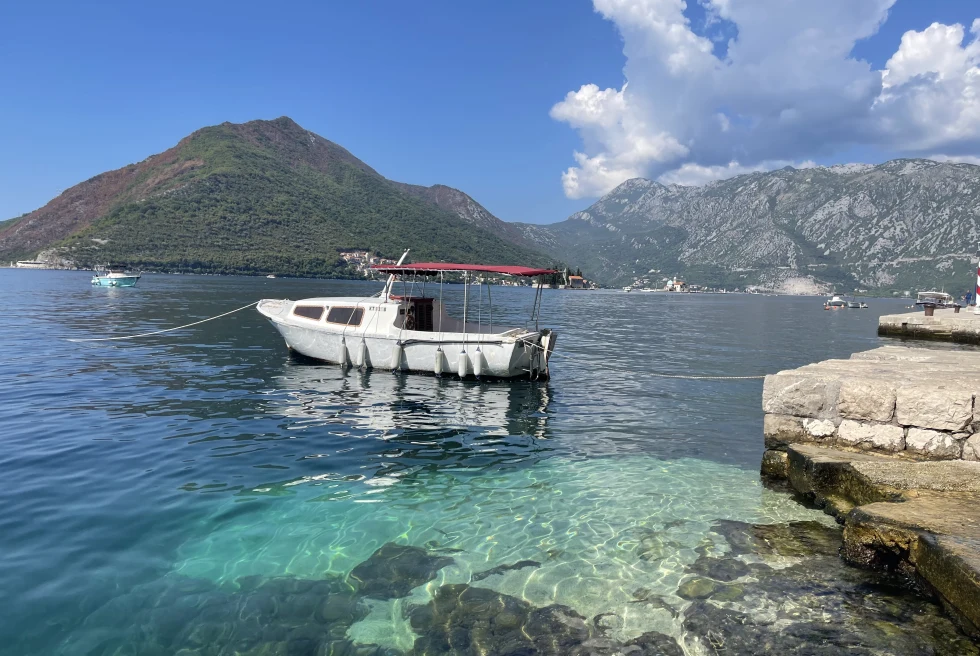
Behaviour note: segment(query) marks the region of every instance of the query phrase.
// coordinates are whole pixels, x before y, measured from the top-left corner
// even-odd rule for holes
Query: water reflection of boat
[[[549,392],[546,384],[528,381],[520,384],[492,383],[459,385],[437,378],[354,371],[340,372],[336,367],[314,364],[308,359],[293,358],[276,379],[276,386],[286,393],[285,397],[269,406],[266,410],[296,420],[298,428],[322,425],[345,426],[362,437],[374,437],[386,440],[432,442],[434,437],[451,437],[458,442],[462,432],[473,431],[475,435],[504,439],[509,436],[547,438]]]
[[[478,301],[474,301],[466,284],[462,321],[447,315],[442,298],[445,273],[462,274],[465,284],[475,272],[528,277],[552,274],[551,270],[524,267],[437,263],[403,264],[407,251],[397,265],[374,266],[377,271],[390,274],[384,289],[377,295],[365,298],[351,297],[310,298],[298,301],[271,299],[261,300],[256,308],[279,330],[289,347],[308,357],[332,363],[362,367],[432,373],[454,373],[460,376],[545,379],[549,376],[548,362],[555,345],[556,334],[538,326],[542,297],[541,284],[537,286],[529,327],[505,327],[494,325],[491,292],[487,293],[489,306],[484,310],[481,280]],[[405,283],[403,294],[395,295],[393,287],[396,276]],[[429,284],[430,295],[426,295],[425,281],[436,276],[440,284]]]

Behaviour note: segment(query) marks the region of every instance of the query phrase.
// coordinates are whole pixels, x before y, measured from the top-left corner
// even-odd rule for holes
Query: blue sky
[[[0,12],[0,220],[38,208],[62,190],[92,176],[160,152],[201,126],[287,115],[314,132],[339,143],[390,179],[419,184],[441,183],[460,188],[505,220],[553,223],[587,206],[602,186],[586,187],[576,198],[563,183],[562,173],[574,165],[573,152],[622,157],[611,137],[551,115],[552,106],[585,84],[616,91],[628,77],[631,89],[642,85],[643,68],[628,68],[624,48],[639,36],[618,17],[597,13],[591,2],[580,0],[481,2],[266,2],[72,3],[39,1],[3,3]],[[898,0],[878,34],[857,42],[852,52],[879,70],[896,51],[906,30],[922,30],[935,21],[969,27],[980,14],[976,0]],[[871,145],[849,143],[850,136],[829,150],[816,144],[808,155],[806,142],[785,156],[795,162],[880,161],[900,151],[885,139]],[[710,12],[692,1],[685,14],[695,34],[737,36],[738,22],[719,20],[708,26]],[[708,167],[729,157],[727,152],[691,161]],[[642,172],[660,173],[658,160],[640,164]],[[767,163],[783,156],[759,151]],[[724,40],[714,53],[724,58]],[[668,164],[676,169],[683,157]]]

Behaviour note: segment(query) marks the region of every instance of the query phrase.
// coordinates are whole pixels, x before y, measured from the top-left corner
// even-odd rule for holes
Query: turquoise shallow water
[[[167,336],[105,344],[70,344],[65,338],[133,333],[186,323],[262,298],[373,292],[369,283],[146,275],[136,289],[92,289],[84,272],[0,271],[0,296],[8,310],[0,320],[0,387],[4,485],[0,492],[0,583],[8,602],[0,620],[0,654],[240,653],[424,653],[474,653],[493,650],[440,642],[444,625],[471,636],[484,635],[455,612],[437,622],[441,599],[469,588],[517,611],[587,618],[589,636],[623,644],[655,631],[691,654],[704,648],[697,621],[720,609],[783,623],[819,614],[786,590],[771,599],[727,587],[707,611],[689,588],[696,573],[712,565],[712,580],[750,584],[806,563],[806,554],[795,549],[741,551],[730,526],[778,525],[834,532],[830,519],[759,483],[761,381],[720,382],[655,378],[650,373],[760,374],[874,347],[877,314],[899,310],[901,301],[877,300],[868,311],[822,313],[819,299],[552,291],[546,295],[544,323],[559,330],[559,354],[549,383],[485,383],[350,371],[291,358],[273,329],[252,311]],[[522,324],[532,298],[526,289],[495,291],[495,320]],[[888,610],[940,623],[940,613],[908,593],[892,590]],[[847,576],[832,593],[848,599],[871,582]],[[836,559],[826,557],[819,571],[841,579]],[[250,618],[276,635],[247,634]],[[327,609],[327,599],[345,599],[342,613]],[[494,653],[506,653],[498,626]],[[839,616],[859,625],[846,603]],[[286,611],[307,602],[317,611]],[[915,637],[939,633],[911,627]]]

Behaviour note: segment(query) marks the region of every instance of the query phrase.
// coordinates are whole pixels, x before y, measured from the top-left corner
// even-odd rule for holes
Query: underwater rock
[[[540,567],[542,563],[531,560],[522,560],[515,563],[502,565],[477,573],[472,576],[472,581],[477,581],[482,580],[494,575],[503,573],[507,571],[522,569],[528,567]]]
[[[749,574],[751,569],[747,564],[734,558],[714,558],[702,554],[688,570],[689,572],[720,581],[728,582]]]
[[[709,597],[715,592],[722,588],[722,584],[709,578],[697,577],[685,580],[679,587],[677,591],[677,595],[682,598],[687,600],[702,599]]]
[[[362,596],[380,599],[393,599],[407,596],[411,590],[435,578],[438,570],[454,563],[453,559],[448,557],[433,556],[423,549],[412,546],[387,543],[377,550],[365,561],[354,568],[349,578]]]
[[[683,625],[688,652],[731,655],[790,654],[931,655],[978,654],[975,644],[958,632],[939,606],[928,599],[911,596],[900,580],[846,566],[837,555],[838,531],[807,522],[780,526],[718,522],[714,528],[730,542],[733,552],[796,557],[798,563],[776,569],[760,563],[747,566],[751,575],[732,585],[697,576],[684,581],[677,595],[694,601],[684,613]],[[710,563],[710,569],[725,571],[723,563]],[[692,569],[707,570],[705,563]]]
[[[648,632],[624,644],[623,654],[641,656],[684,656],[684,652],[674,639],[669,636],[655,632]]]
[[[374,645],[356,645],[345,638],[351,625],[367,616],[368,611],[348,584],[338,577],[316,580],[287,577],[272,578],[246,577],[231,585],[220,586],[212,582],[173,575],[134,589],[113,601],[116,605],[92,615],[98,622],[112,619],[102,616],[122,604],[133,611],[127,615],[128,624],[115,630],[113,645],[92,645],[83,641],[68,646],[61,652],[67,656],[121,656],[125,654],[204,656],[231,654],[242,656],[375,656],[394,653]]]
[[[816,619],[798,622],[774,621],[765,614],[745,613],[717,606],[710,602],[696,601],[688,610],[683,625],[689,650],[733,656],[781,655],[831,656],[843,653],[865,656],[947,656],[977,654],[976,647],[965,638],[950,631],[951,627],[905,626],[891,622],[842,622],[835,619]]]
[[[634,656],[674,656],[682,653],[676,643],[669,637],[651,633],[625,644],[609,638],[602,632],[600,617],[592,623],[571,608],[559,605],[537,608],[520,599],[490,590],[462,584],[441,585],[432,601],[425,606],[415,608],[410,615],[411,626],[419,636],[411,653],[415,656],[431,656],[446,654],[457,656],[608,656],[627,654]]]
[[[826,526],[814,521],[792,522],[785,524],[759,525],[727,520],[719,520],[712,525],[712,530],[725,538],[732,548],[732,554],[758,554],[803,557],[815,554],[837,556],[842,542],[841,529]]]

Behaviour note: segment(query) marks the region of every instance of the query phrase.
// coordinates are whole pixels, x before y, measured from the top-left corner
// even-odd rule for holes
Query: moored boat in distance
[[[836,295],[826,301],[825,300],[824,309],[827,310],[834,310],[847,308],[848,303],[840,297]]]
[[[95,274],[91,280],[91,284],[96,286],[111,287],[131,287],[135,286],[141,276],[141,272],[132,273],[127,271],[125,265],[106,265],[103,267],[95,267]]]
[[[955,307],[956,303],[953,297],[948,293],[936,291],[930,291],[926,292],[918,292],[915,305],[926,306],[930,305],[936,308],[944,308]]]
[[[288,347],[305,356],[331,363],[360,367],[477,377],[546,379],[549,375],[549,360],[555,345],[556,333],[538,326],[544,284],[536,285],[531,318],[534,327],[502,327],[493,323],[492,301],[488,290],[489,308],[483,309],[483,284],[479,288],[479,301],[474,304],[469,284],[464,285],[463,320],[448,316],[443,301],[445,274],[462,274],[465,284],[475,272],[528,277],[550,275],[556,271],[526,267],[439,263],[403,264],[407,251],[397,265],[377,265],[371,268],[389,276],[382,291],[372,297],[320,297],[293,301],[285,299],[262,299],[256,309],[269,319],[284,338]],[[397,277],[403,281],[405,289],[401,295],[395,295],[393,286]],[[477,314],[479,321],[472,321],[472,314]]]

